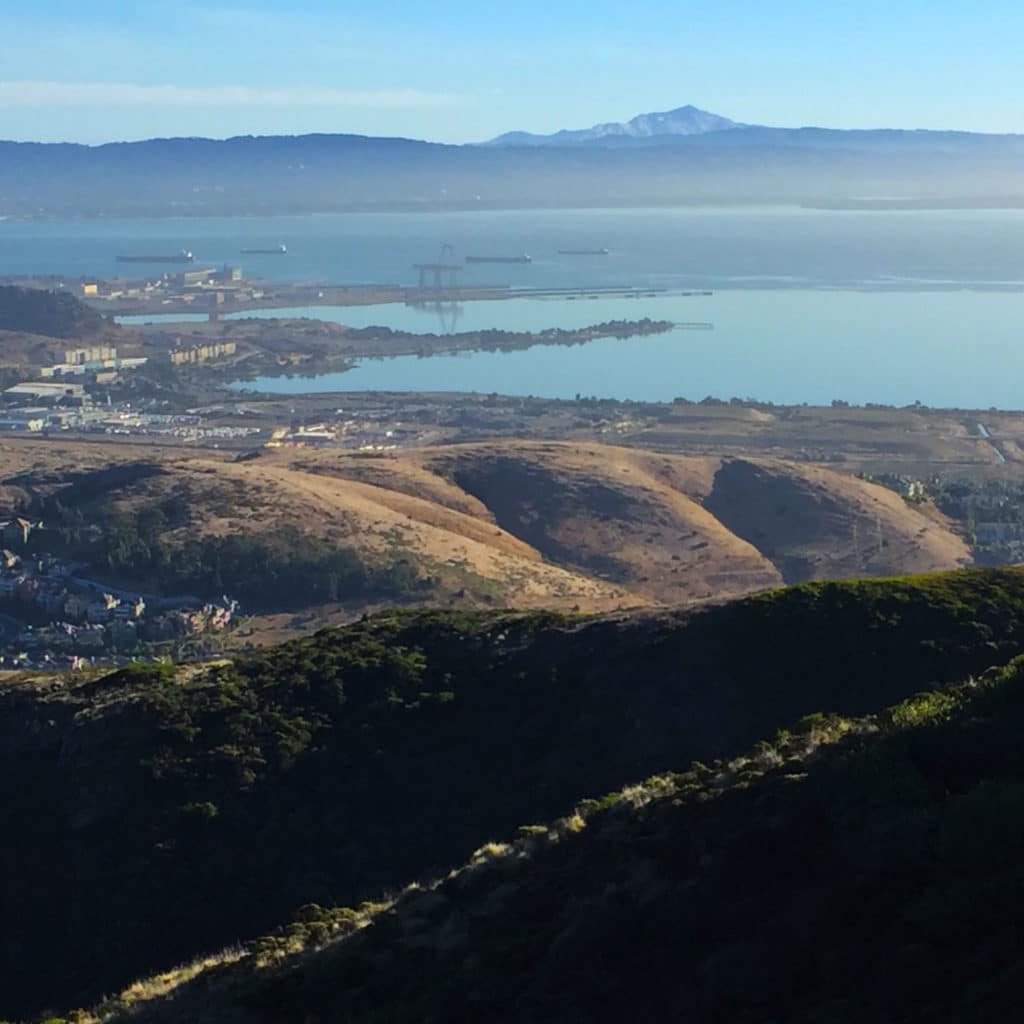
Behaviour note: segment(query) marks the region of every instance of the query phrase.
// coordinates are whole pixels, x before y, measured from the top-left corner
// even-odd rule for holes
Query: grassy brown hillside
[[[15,372],[26,374],[28,367],[61,360],[63,343],[51,337],[19,331],[13,331],[0,329],[0,371],[13,378]]]
[[[776,566],[786,581],[927,571],[940,567],[965,563],[970,556],[964,541],[953,533],[941,516],[928,517],[913,509],[891,490],[816,466],[768,460],[730,459],[720,465],[709,492],[704,495],[704,507],[734,534],[749,541]]]
[[[333,451],[267,450],[242,460],[217,452],[81,444],[62,454],[45,445],[14,445],[2,482],[10,492],[79,508],[86,519],[174,506],[175,512],[159,535],[169,550],[204,537],[261,537],[297,530],[337,547],[348,547],[373,566],[405,562],[421,587],[410,594],[435,602],[598,611],[641,605],[678,605],[743,595],[786,582],[823,578],[933,571],[968,564],[971,552],[937,511],[924,515],[891,492],[851,476],[806,464],[764,459],[720,459],[659,455],[611,446],[512,442],[421,449],[377,457]]]
[[[773,460],[726,459],[667,456],[604,445],[505,443],[427,449],[390,460],[334,460],[319,453],[301,458],[303,468],[339,475],[410,494],[422,494],[488,518],[556,564],[623,586],[646,602],[678,603],[746,593],[785,581],[940,570],[968,564],[971,552],[942,516],[921,514],[892,492],[849,475],[811,465]]]

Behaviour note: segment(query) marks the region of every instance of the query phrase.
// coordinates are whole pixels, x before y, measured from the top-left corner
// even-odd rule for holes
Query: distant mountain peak
[[[703,110],[692,105],[685,105],[672,110],[640,114],[625,122],[608,122],[595,125],[587,129],[563,130],[547,135],[518,131],[506,133],[485,144],[494,146],[552,146],[598,144],[615,140],[640,140],[668,136],[690,136],[742,128],[746,126],[722,116]]]

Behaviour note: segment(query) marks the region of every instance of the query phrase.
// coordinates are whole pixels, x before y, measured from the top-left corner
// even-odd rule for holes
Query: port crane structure
[[[446,242],[441,248],[437,261],[430,263],[418,263],[413,266],[418,272],[418,287],[421,292],[430,292],[433,298],[453,296],[458,287],[457,275],[464,268],[456,260],[454,248]]]

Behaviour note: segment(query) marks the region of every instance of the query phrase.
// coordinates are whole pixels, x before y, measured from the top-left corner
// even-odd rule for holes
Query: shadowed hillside
[[[884,575],[895,572],[924,571],[966,559],[966,545],[943,524],[915,512],[893,491],[817,467],[767,460],[728,459],[723,462],[704,501],[704,507],[737,536],[748,541],[777,567],[786,582],[864,574]]]
[[[974,570],[906,580],[807,585],[697,612],[589,618],[515,613],[391,613],[242,659],[208,667],[132,668],[84,683],[11,684],[0,690],[0,832],[14,839],[0,845],[5,918],[19,924],[0,935],[0,974],[6,978],[0,1013],[19,1017],[94,1000],[137,976],[266,932],[307,904],[354,905],[458,864],[485,842],[569,812],[576,802],[697,760],[727,758],[812,711],[861,716],[924,689],[983,671],[1024,651],[1024,573]]]
[[[161,980],[171,992],[165,1001],[138,989],[128,1019],[114,1000],[108,1020],[268,1023],[299,1019],[402,1024],[464,1020],[512,1022],[633,1021],[857,1023],[868,1020],[965,1024],[1015,1019],[1024,978],[1020,954],[1024,844],[1024,759],[1018,737],[1024,722],[1024,661],[1016,659],[1006,669],[946,691],[922,694],[871,717],[809,716],[735,759],[654,777],[578,807],[574,813],[508,843],[490,842],[437,886],[409,889],[393,902],[348,913],[311,908],[290,928],[251,946],[248,955],[189,984],[187,971]]]
[[[77,338],[107,329],[116,329],[116,325],[111,324],[102,316],[71,294],[12,286],[0,286],[0,331],[19,332],[64,339]]]

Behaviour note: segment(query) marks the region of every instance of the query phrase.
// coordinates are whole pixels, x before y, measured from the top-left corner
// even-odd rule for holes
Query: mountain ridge
[[[562,145],[445,145],[432,142],[350,135],[240,136],[226,140],[178,138],[88,146],[0,142],[0,218],[25,219],[76,216],[252,215],[365,210],[501,209],[554,207],[835,202],[852,197],[903,196],[922,201],[1017,205],[1024,203],[1019,170],[1024,157],[1024,136],[928,131],[739,127],[685,134],[658,134],[649,122],[645,134],[604,133],[595,141]]]
[[[484,144],[491,146],[524,145],[533,146],[583,145],[593,143],[602,143],[614,138],[639,140],[659,136],[689,136],[749,127],[722,116],[690,105],[686,105],[672,110],[639,114],[625,122],[603,122],[586,129],[564,129],[548,134],[538,134],[522,131],[505,132]]]

